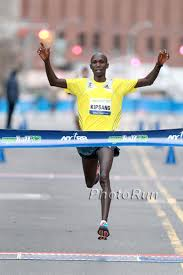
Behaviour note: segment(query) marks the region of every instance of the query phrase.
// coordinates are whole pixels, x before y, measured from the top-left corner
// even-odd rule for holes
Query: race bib
[[[98,99],[90,99],[90,108],[89,113],[95,115],[110,115],[111,113],[111,99],[100,99],[96,98]]]

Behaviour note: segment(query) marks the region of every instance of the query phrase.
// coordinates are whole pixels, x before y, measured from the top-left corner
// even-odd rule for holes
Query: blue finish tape
[[[143,131],[114,131],[116,132],[108,131],[60,131],[38,130],[0,130],[0,148],[25,148],[58,147],[91,147],[114,146],[183,146],[183,128],[178,129],[155,130]]]

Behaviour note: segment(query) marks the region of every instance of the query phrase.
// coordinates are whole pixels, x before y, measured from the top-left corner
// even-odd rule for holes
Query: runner
[[[88,131],[115,131],[118,127],[121,115],[121,108],[123,97],[129,93],[133,92],[137,88],[152,85],[157,77],[162,66],[169,59],[169,55],[166,50],[160,51],[157,61],[153,69],[145,78],[139,79],[114,79],[110,80],[106,79],[106,71],[109,66],[107,57],[102,53],[96,53],[91,57],[90,66],[93,73],[93,78],[89,79],[84,78],[66,79],[59,79],[55,74],[50,63],[50,49],[46,47],[41,43],[38,52],[39,55],[44,62],[46,72],[50,85],[67,89],[67,91],[77,97],[78,104],[79,122],[81,130]],[[109,235],[110,235],[107,222],[111,201],[110,195],[111,191],[110,180],[110,173],[114,156],[119,156],[119,149],[116,147],[89,147],[85,148],[78,148],[79,155],[81,155],[86,184],[87,188],[92,188],[94,184],[96,184],[99,179],[102,190],[101,205],[102,219],[98,231],[99,236],[98,239],[106,240]],[[97,173],[98,161],[100,166],[100,177]]]

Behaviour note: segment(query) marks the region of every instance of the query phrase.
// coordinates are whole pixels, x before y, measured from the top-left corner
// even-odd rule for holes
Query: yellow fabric
[[[135,90],[134,88],[138,80],[114,79],[110,82],[108,79],[104,82],[97,82],[94,80],[83,78],[78,78],[76,79],[67,79],[67,88],[65,91],[74,95],[77,97],[78,109],[79,121],[81,129],[85,131],[113,131],[117,129],[119,125],[121,115],[122,107],[122,101],[124,96],[131,92]]]

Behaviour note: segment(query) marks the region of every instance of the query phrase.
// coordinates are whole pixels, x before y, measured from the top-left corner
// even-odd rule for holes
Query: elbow
[[[55,84],[53,82],[49,82],[50,86],[55,86]]]
[[[51,86],[56,86],[56,81],[54,80],[49,80],[50,87]]]
[[[48,76],[48,79],[50,86],[57,86],[58,78],[54,76]]]

